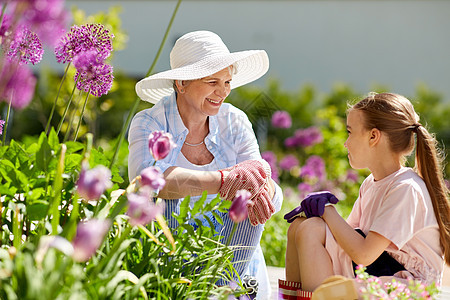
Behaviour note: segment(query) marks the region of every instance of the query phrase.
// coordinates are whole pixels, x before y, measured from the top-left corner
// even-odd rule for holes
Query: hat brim
[[[158,73],[145,78],[139,81],[135,87],[137,95],[143,100],[152,103],[157,103],[160,99],[173,93],[173,84],[174,80],[193,80],[206,77],[216,73],[231,65],[235,66],[236,70],[231,81],[230,85],[232,89],[246,84],[258,79],[266,73],[269,67],[269,61],[267,53],[263,50],[247,50],[219,56],[206,57],[196,63]]]

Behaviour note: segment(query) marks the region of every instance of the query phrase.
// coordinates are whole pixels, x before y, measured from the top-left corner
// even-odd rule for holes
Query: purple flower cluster
[[[281,159],[279,165],[281,169],[289,171],[290,170],[294,167],[298,166],[299,164],[299,162],[295,155],[287,155]]]
[[[326,175],[325,164],[323,160],[320,156],[319,156],[314,155],[309,157],[306,161],[305,165],[301,168],[300,177],[312,179],[317,179],[320,181],[324,180]]]
[[[295,131],[294,136],[287,138],[284,142],[285,146],[288,147],[306,147],[314,145],[322,142],[323,141],[323,137],[320,130],[316,127],[315,126],[311,126],[311,127],[304,129],[299,129]]]
[[[300,199],[304,199],[306,196],[308,194],[312,192],[313,192],[314,188],[313,186],[307,183],[303,182],[302,182],[298,184],[297,188],[299,192],[299,195],[298,195]]]
[[[290,115],[287,111],[277,111],[272,115],[271,122],[273,127],[278,128],[284,128],[286,129],[291,127],[292,123],[292,121]]]
[[[149,148],[152,155],[156,161],[163,159],[169,154],[172,149],[176,147],[176,145],[173,141],[172,135],[163,131],[153,131],[149,136]]]
[[[78,224],[77,229],[76,235],[72,243],[74,250],[73,254],[73,258],[75,261],[82,262],[88,261],[96,252],[102,243],[107,232],[108,232],[111,222],[108,220],[91,219],[90,221],[84,222]]]
[[[30,63],[34,65],[35,64],[41,62],[42,58],[44,52],[42,44],[37,35],[37,34],[31,31],[28,28],[24,27],[19,30],[17,30],[14,37],[9,45],[9,48],[7,52],[7,56],[11,59],[18,58],[21,64],[26,64]]]
[[[11,106],[17,109],[21,109],[27,106],[31,100],[33,96],[36,83],[36,79],[33,75],[30,69],[23,65],[20,65],[17,60],[4,60],[2,70],[0,70],[0,100],[6,101],[7,103],[11,102]]]
[[[111,89],[113,80],[113,67],[107,64],[103,63],[103,60],[96,50],[90,50],[81,52],[73,58],[73,63],[77,70],[74,79],[76,82],[77,89],[88,92],[97,97],[106,94]]]
[[[162,214],[164,210],[164,206],[162,202],[156,204],[152,201],[152,197],[148,194],[144,192],[145,193],[138,194],[132,193],[127,195],[128,201],[128,206],[127,215],[130,217],[129,222],[131,226],[141,225],[145,226],[146,225],[156,218],[157,214]]]
[[[72,26],[70,31],[64,36],[60,40],[54,51],[58,62],[61,63],[71,62],[77,54],[91,50],[96,50],[99,58],[103,60],[110,56],[110,55],[113,50],[112,41],[113,35],[102,24],[87,24],[79,26],[77,25]]]
[[[16,27],[24,26],[34,32],[44,41],[53,46],[63,33],[67,25],[69,19],[69,15],[64,6],[64,0],[17,0],[8,2],[9,14],[16,17],[18,21],[14,24],[11,24],[12,27]],[[12,20],[16,20],[13,16]]]
[[[264,151],[266,152],[261,153],[262,158],[267,161],[271,168],[271,177],[274,181],[279,182],[279,176],[277,166],[277,160],[276,156],[273,152],[269,151]]]

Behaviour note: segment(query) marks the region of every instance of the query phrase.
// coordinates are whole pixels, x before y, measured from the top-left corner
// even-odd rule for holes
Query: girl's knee
[[[326,229],[326,224],[323,219],[317,217],[313,217],[303,221],[297,228],[295,232],[295,242],[297,243],[301,241],[303,242],[308,241],[308,242],[317,241],[323,243],[325,239]]]
[[[302,222],[306,220],[306,218],[302,218],[298,217],[300,218],[296,218],[290,225],[288,229],[287,234],[288,241],[295,241],[296,233]]]

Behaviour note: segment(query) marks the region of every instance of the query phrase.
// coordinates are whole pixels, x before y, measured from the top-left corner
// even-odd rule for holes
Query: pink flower
[[[146,225],[156,218],[157,214],[162,214],[164,210],[164,207],[162,203],[154,204],[152,200],[150,195],[144,193],[139,195],[132,193],[127,195],[128,201],[128,209],[127,214],[130,218],[129,221],[130,225],[134,226],[139,225]]]
[[[84,222],[78,224],[77,229],[76,236],[72,242],[73,248],[74,246],[73,258],[75,261],[84,262],[90,259],[95,253],[102,243],[107,232],[108,232],[111,222],[108,220],[91,219],[90,221]]]
[[[172,134],[161,131],[155,131],[150,134],[149,139],[149,148],[151,153],[156,161],[163,159],[169,154],[172,149],[176,147],[176,144],[172,141]]]
[[[289,170],[293,168],[294,167],[299,165],[299,162],[297,158],[293,155],[287,155],[280,161],[279,165],[281,169],[285,170]]]
[[[229,215],[231,220],[236,223],[239,223],[245,220],[248,216],[248,210],[247,206],[250,196],[251,198],[251,194],[249,191],[245,190],[238,190],[235,197],[229,210]]]
[[[276,111],[272,116],[271,122],[273,127],[278,128],[284,128],[286,129],[291,127],[292,123],[292,122],[291,118],[288,112],[284,111]]]
[[[325,168],[325,164],[323,160],[320,156],[314,155],[308,158],[305,164],[301,169],[300,177],[312,178],[316,178],[320,180],[322,180],[325,178],[326,172]]]
[[[302,182],[303,183],[299,183],[297,187],[299,192],[299,197],[300,199],[304,199],[306,195],[313,191],[313,187],[309,184]]]
[[[160,172],[159,168],[155,167],[149,167],[142,170],[140,176],[141,174],[141,185],[143,186],[147,186],[151,187],[155,191],[159,190],[163,188],[165,184],[165,180],[162,173]]]
[[[0,84],[4,87],[3,91],[0,91],[0,100],[5,100],[8,104],[11,100],[11,106],[17,109],[23,109],[29,104],[33,96],[36,83],[36,79],[29,68],[24,65],[20,65],[18,60],[10,60],[8,59],[3,61],[4,65],[2,70],[0,70]]]
[[[285,146],[288,147],[306,147],[314,145],[323,141],[323,137],[321,131],[316,127],[313,126],[305,129],[298,129],[294,134],[294,136],[287,138],[284,142]]]
[[[99,199],[106,189],[112,187],[111,176],[111,171],[104,166],[100,165],[92,169],[88,170],[87,168],[87,164],[83,164],[81,170],[79,178],[77,182],[77,191],[79,195],[87,201]]]

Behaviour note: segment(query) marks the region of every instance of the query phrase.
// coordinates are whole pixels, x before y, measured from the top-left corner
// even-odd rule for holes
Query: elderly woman
[[[231,53],[218,35],[208,31],[196,31],[184,35],[177,40],[170,54],[171,70],[155,74],[139,81],[136,86],[137,93],[141,99],[155,104],[152,108],[141,111],[133,119],[129,132],[129,178],[134,178],[145,168],[155,164],[148,148],[148,137],[154,130],[170,132],[177,146],[168,156],[155,162],[164,174],[166,184],[158,196],[166,201],[166,217],[171,227],[176,227],[176,220],[171,216],[172,212],[178,210],[182,198],[191,195],[191,205],[197,200],[204,190],[208,190],[208,199],[213,199],[218,192],[224,198],[230,200],[234,198],[237,187],[249,190],[252,194],[249,210],[249,218],[238,224],[237,229],[232,238],[230,245],[237,246],[234,255],[233,264],[240,276],[249,275],[255,276],[259,283],[258,297],[269,296],[270,290],[264,258],[259,245],[264,224],[271,215],[280,209],[282,201],[282,190],[270,179],[270,167],[261,158],[259,147],[250,122],[244,112],[229,104],[224,102],[232,89],[253,81],[259,78],[267,72],[269,64],[266,52],[262,50],[251,50]],[[216,221],[212,214],[208,216],[226,241],[231,234],[233,224],[228,214],[218,213],[223,219],[223,225]]]

